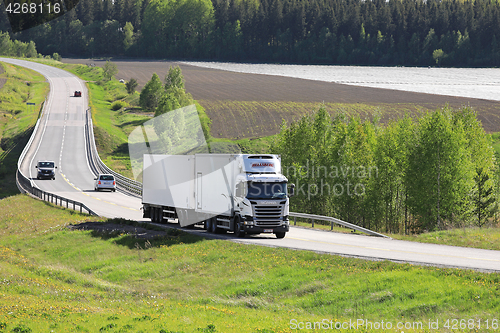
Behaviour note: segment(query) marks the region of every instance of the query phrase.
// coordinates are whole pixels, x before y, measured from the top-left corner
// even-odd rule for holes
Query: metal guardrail
[[[40,199],[63,207],[70,208],[71,204],[73,210],[78,210],[77,207],[79,207],[80,214],[85,210],[88,214],[98,216],[98,215],[84,204],[80,202],[73,200],[48,192],[42,190],[36,187],[32,186],[31,181],[23,175],[19,169],[18,169],[16,173],[16,182],[19,188],[22,193],[28,193],[32,196]]]
[[[135,181],[124,176],[114,171],[105,165],[100,158],[95,144],[95,137],[94,137],[92,120],[90,114],[90,109],[87,109],[86,114],[85,130],[86,136],[86,142],[87,152],[91,166],[92,170],[96,175],[100,173],[112,174],[115,178],[118,188],[128,193],[138,197],[142,197],[142,183]]]
[[[23,150],[18,160],[18,168],[16,171],[16,185],[21,193],[26,193],[32,196],[48,202],[55,203],[56,205],[65,206],[62,204],[66,203],[66,208],[70,208],[70,203],[73,207],[72,210],[77,210],[77,205],[81,214],[85,210],[89,215],[98,215],[94,212],[83,203],[59,196],[49,192],[44,191],[35,186],[32,181],[23,174],[21,170],[21,166],[25,158],[28,151],[29,150],[38,131],[42,112],[40,112],[39,116],[30,138]],[[44,102],[41,110],[45,108],[46,103]]]
[[[314,227],[314,221],[317,220],[323,221],[327,221],[331,223],[331,229],[333,229],[333,225],[334,223],[339,225],[371,235],[380,237],[391,238],[387,236],[353,224],[352,224],[336,218],[318,215],[301,213],[290,212],[288,216],[294,217],[294,225],[296,225],[296,218],[312,219],[312,227]]]

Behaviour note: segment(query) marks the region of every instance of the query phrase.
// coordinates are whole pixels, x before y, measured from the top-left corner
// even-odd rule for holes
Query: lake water
[[[405,67],[374,67],[352,66],[304,65],[260,64],[234,63],[210,62],[182,62],[189,65],[237,72],[283,76],[360,86],[445,95],[483,99],[500,101],[500,68],[449,68]]]

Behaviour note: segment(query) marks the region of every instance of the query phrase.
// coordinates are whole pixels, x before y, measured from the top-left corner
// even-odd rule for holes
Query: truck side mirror
[[[290,184],[289,191],[289,197],[291,197],[295,195],[295,184]]]
[[[36,168],[38,168],[37,164],[35,167]]]

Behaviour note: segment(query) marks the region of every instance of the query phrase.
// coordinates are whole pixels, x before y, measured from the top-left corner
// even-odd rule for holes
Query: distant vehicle
[[[74,93],[74,97],[81,97],[82,95],[81,91],[75,91]]]
[[[125,80],[124,79],[120,79],[119,82],[124,84],[125,82]]]
[[[116,191],[116,182],[114,176],[110,174],[99,174],[97,178],[95,178],[94,189],[95,191],[99,191],[102,189],[109,189],[114,192]]]
[[[57,167],[53,161],[38,161],[36,166],[34,167],[38,169],[37,175],[37,179],[50,179],[55,180],[55,170]]]

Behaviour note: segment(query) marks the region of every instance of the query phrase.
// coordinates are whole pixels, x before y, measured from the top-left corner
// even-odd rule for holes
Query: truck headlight
[[[245,219],[244,224],[247,225],[252,225],[254,224],[253,219],[253,217],[251,216],[245,216],[244,219]]]

